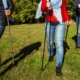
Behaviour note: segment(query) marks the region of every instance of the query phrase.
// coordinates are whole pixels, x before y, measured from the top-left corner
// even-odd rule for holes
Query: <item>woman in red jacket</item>
[[[47,14],[45,20],[45,27],[47,27],[47,44],[49,56],[49,62],[52,62],[53,60],[53,56],[54,54],[53,49],[54,37],[55,35],[55,39],[56,53],[56,74],[57,76],[61,76],[62,74],[61,70],[62,64],[64,53],[63,43],[65,31],[66,30],[66,26],[65,23],[68,25],[70,25],[70,19],[67,12],[66,5],[66,0],[51,0],[51,2],[48,1],[50,0],[42,0],[41,3],[41,11],[43,12],[47,12]],[[46,24],[47,22],[47,26]]]

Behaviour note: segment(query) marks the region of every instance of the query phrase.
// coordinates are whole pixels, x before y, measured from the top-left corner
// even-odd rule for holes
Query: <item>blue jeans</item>
[[[64,50],[63,45],[64,37],[66,26],[65,28],[65,23],[59,24],[55,26],[51,25],[50,22],[47,22],[47,27],[46,25],[47,29],[47,44],[49,56],[53,56],[54,52],[53,51],[53,44],[55,39],[56,53],[56,66],[62,65],[63,58],[64,54]],[[55,38],[54,39],[54,37],[55,37]]]
[[[77,17],[76,15],[76,19],[77,29],[77,46],[80,46],[80,17]]]
[[[0,25],[0,39],[2,35],[4,30],[5,26]]]

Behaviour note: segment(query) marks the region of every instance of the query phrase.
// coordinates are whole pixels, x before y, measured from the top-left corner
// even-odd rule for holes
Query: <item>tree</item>
[[[73,1],[75,0],[67,0],[67,7],[69,15],[70,15],[71,19],[74,19],[75,15],[75,11],[73,9]]]
[[[35,19],[35,15],[38,3],[39,0],[33,0],[35,1],[31,0],[15,0],[15,7],[13,15],[14,17],[17,21],[17,22],[21,22],[22,23],[28,21],[33,21],[31,20]]]

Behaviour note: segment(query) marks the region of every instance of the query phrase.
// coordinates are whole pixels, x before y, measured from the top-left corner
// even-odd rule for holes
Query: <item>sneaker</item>
[[[62,67],[58,66],[56,68],[56,75],[58,76],[62,76],[61,68]]]
[[[53,60],[53,56],[49,56],[49,62],[52,62]]]

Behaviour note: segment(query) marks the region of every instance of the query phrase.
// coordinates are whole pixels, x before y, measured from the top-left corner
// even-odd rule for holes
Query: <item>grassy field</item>
[[[0,40],[0,53],[2,56],[2,63],[0,67],[0,80],[80,80],[80,49],[76,49],[76,25],[73,21],[69,28],[67,40],[67,45],[65,47],[65,53],[63,66],[62,68],[63,76],[58,77],[55,73],[56,58],[54,55],[54,61],[50,63],[48,63],[48,58],[47,49],[46,49],[44,57],[44,71],[41,70],[42,62],[42,56],[44,40],[44,24],[29,24],[15,25],[11,26],[11,30],[12,44],[14,57],[15,63],[14,67],[13,68],[12,60],[11,55],[12,57],[10,46],[10,42],[9,38],[8,27],[6,27],[5,31],[1,39]],[[69,50],[68,48],[69,46]]]

